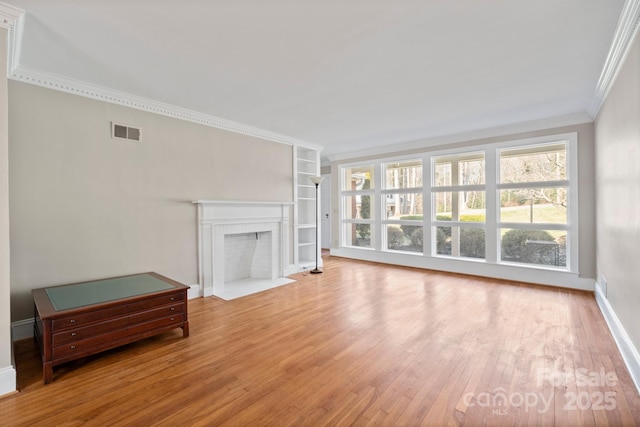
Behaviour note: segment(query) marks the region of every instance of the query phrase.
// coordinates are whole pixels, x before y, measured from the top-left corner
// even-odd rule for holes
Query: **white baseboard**
[[[11,393],[16,391],[16,369],[12,366],[8,366],[10,367],[0,368],[0,396]]]
[[[202,296],[200,292],[201,292],[200,285],[198,284],[193,284],[195,285],[190,285],[190,287],[187,292],[187,299],[191,299],[198,298]]]
[[[633,381],[640,394],[640,355],[625,330],[622,324],[602,291],[602,287],[598,284],[595,289],[596,300],[618,347]]]

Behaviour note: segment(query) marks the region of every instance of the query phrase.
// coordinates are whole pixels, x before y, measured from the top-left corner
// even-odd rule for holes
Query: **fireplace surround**
[[[197,204],[198,226],[198,261],[200,293],[203,297],[215,295],[226,299],[230,293],[229,287],[238,279],[253,278],[263,281],[272,281],[274,286],[281,284],[289,265],[289,212],[293,202],[228,201],[212,200],[197,200],[192,203]],[[253,245],[250,241],[252,236],[256,241]],[[256,252],[249,255],[248,250]],[[234,265],[229,263],[237,263],[242,265]],[[247,262],[250,266],[247,272]]]

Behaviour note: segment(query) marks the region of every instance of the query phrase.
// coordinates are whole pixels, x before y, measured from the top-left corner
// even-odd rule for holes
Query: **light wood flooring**
[[[326,257],[323,275],[295,274],[295,283],[227,302],[213,297],[189,300],[190,337],[184,339],[180,329],[55,368],[53,383],[43,386],[39,355],[32,339],[15,344],[19,392],[0,399],[0,426],[220,426],[271,426],[378,425],[389,426],[492,425],[625,426],[640,425],[640,399],[591,293]]]

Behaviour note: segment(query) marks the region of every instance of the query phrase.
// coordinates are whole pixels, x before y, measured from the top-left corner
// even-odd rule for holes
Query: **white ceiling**
[[[26,10],[19,60],[20,65],[226,119],[323,146],[324,157],[395,144],[581,113],[587,114],[625,1],[621,0],[189,0],[6,0],[12,5]]]

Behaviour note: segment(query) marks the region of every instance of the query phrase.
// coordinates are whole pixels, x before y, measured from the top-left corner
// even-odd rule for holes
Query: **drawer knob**
[[[173,301],[176,299],[173,297],[171,297],[170,300]]]
[[[69,320],[70,323],[74,323],[77,321],[74,319]]]
[[[76,332],[72,332],[71,335],[71,336],[75,336],[78,334]]]
[[[175,311],[175,307],[171,307],[171,311]]]
[[[73,345],[69,347],[72,349],[76,349],[76,347],[77,346]]]
[[[172,317],[169,319],[172,321],[174,321],[174,318]]]

